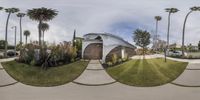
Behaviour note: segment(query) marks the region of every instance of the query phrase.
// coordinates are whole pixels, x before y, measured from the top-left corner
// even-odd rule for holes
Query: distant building
[[[155,40],[152,47],[153,50],[163,50],[166,46],[167,42],[166,44],[166,41],[158,39],[155,43]]]
[[[175,43],[169,45],[169,49],[181,48],[182,46],[182,45]]]

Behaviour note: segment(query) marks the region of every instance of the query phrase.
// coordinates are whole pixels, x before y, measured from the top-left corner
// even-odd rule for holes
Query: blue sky
[[[154,16],[162,16],[162,19],[159,24],[159,32],[158,32],[162,39],[166,40],[167,24],[167,13],[163,10],[168,7],[177,7],[181,11],[172,15],[170,35],[170,43],[181,43],[181,37],[182,29],[184,18],[190,7],[195,6],[199,6],[196,4],[200,4],[200,0],[138,0],[0,0],[0,6],[7,7],[16,7],[20,8],[21,12],[26,12],[28,9],[42,7],[57,9],[59,12],[58,16],[54,19],[52,21],[48,22],[50,26],[50,30],[46,32],[45,40],[52,42],[71,41],[73,34],[73,30],[76,29],[78,36],[82,36],[85,34],[92,32],[106,32],[114,34],[119,36],[123,38],[133,44],[132,37],[132,33],[135,29],[139,28],[147,30],[152,33],[155,31],[155,23]],[[190,43],[197,44],[200,39],[200,12],[195,12],[189,17],[187,25],[186,34],[186,44]],[[23,29],[32,31],[31,32],[30,40],[38,40],[38,32],[37,27],[38,23],[31,20],[26,16],[23,20]],[[5,29],[5,25],[7,14],[1,10],[0,15],[0,39],[4,39]],[[9,28],[15,25],[19,27],[19,19],[13,14],[10,19]],[[10,44],[14,43],[14,39],[13,30],[9,29],[9,35],[8,39]],[[19,29],[18,32],[19,35]]]

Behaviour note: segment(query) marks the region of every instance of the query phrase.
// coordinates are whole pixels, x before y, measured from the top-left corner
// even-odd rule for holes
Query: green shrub
[[[112,57],[112,63],[115,64],[117,63],[117,60],[118,58],[116,54],[113,54]]]
[[[194,57],[191,55],[189,55],[188,58],[191,59]]]
[[[118,59],[118,63],[121,63],[122,61],[122,59]]]
[[[109,66],[112,66],[114,64],[111,62],[107,62],[108,67]]]
[[[63,64],[73,62],[77,60],[77,48],[72,46],[70,42],[64,42],[57,45],[55,44],[47,46],[48,45],[44,45],[41,47],[32,43],[26,45],[22,45],[20,49],[21,53],[19,57],[19,61],[23,63],[27,63],[28,64],[40,66],[45,69],[48,67],[51,67],[56,66],[60,64]]]

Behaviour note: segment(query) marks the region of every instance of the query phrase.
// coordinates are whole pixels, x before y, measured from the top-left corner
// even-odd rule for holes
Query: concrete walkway
[[[200,77],[199,79],[200,75],[200,63],[189,63],[186,69],[176,80],[171,83],[173,83],[177,85],[189,87],[200,87]]]
[[[170,84],[165,85],[157,87],[150,87],[146,88],[129,86],[118,83],[113,84],[109,85],[99,86],[84,86],[71,83],[65,85],[54,87],[34,87],[18,83],[18,84],[6,87],[4,87],[0,88],[0,99],[3,100],[199,100],[200,96],[200,88],[193,88],[181,87]]]
[[[76,83],[82,85],[94,86],[105,85],[111,84],[117,82],[113,79],[107,74],[102,66],[98,60],[91,60],[88,65],[85,71],[82,73],[80,77],[78,77],[75,81],[74,79],[74,83]]]
[[[8,75],[8,74],[3,68],[0,62],[0,86],[1,87],[3,87],[16,84],[17,82],[17,81],[13,79],[13,78]],[[8,59],[7,61],[10,61],[12,59]],[[0,61],[2,62],[7,60],[3,60],[4,61]],[[14,59],[13,58],[13,60],[14,60]]]
[[[200,59],[181,59],[177,58],[167,57],[167,59],[178,61],[183,62],[196,63],[200,63]],[[153,55],[145,55],[145,59],[159,58],[164,58],[164,55],[159,54],[155,54]],[[137,55],[130,58],[134,59],[143,59],[143,56],[141,55]]]

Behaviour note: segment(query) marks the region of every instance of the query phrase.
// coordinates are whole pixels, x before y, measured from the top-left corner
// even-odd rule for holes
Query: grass
[[[69,64],[61,66],[55,67],[50,68],[46,70],[43,70],[39,67],[37,67],[29,65],[23,63],[19,63],[15,61],[12,61],[8,62],[2,63],[2,65],[9,75],[11,76],[18,81],[25,84],[35,86],[43,86],[41,87],[55,86],[62,85],[72,81],[78,77],[85,69],[87,67],[88,63],[87,61],[79,61]]]
[[[106,69],[106,70],[110,76],[117,80],[117,81],[128,85],[135,86],[144,87],[159,86],[170,82],[176,79],[185,69],[188,64],[189,63],[184,62],[180,62],[169,60],[168,59],[166,64],[164,61],[164,59],[158,58],[154,59],[150,59],[138,60],[131,60],[122,64],[112,67]]]

